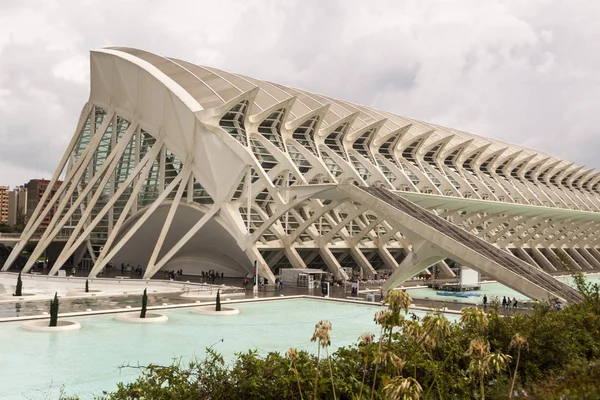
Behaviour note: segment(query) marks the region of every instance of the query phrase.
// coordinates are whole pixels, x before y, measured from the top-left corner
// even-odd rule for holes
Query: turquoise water
[[[331,320],[333,327],[331,334],[333,348],[354,344],[363,332],[379,332],[373,320],[374,313],[382,309],[378,306],[305,299],[285,300],[236,304],[241,313],[237,316],[217,317],[194,314],[188,309],[174,309],[162,312],[170,318],[165,324],[132,324],[115,321],[115,315],[90,316],[74,318],[84,326],[80,331],[49,333],[28,332],[20,329],[20,322],[0,323],[0,357],[2,368],[0,375],[1,399],[56,399],[62,386],[67,394],[77,394],[85,399],[101,394],[103,390],[114,390],[117,382],[134,380],[140,372],[133,369],[118,369],[123,365],[169,364],[176,359],[188,360],[192,357],[202,358],[207,347],[211,346],[230,361],[235,353],[255,349],[264,354],[270,351],[284,352],[291,347],[316,352],[316,344],[310,342],[316,322],[323,319]]]
[[[479,297],[470,297],[466,298],[450,296],[441,296],[436,294],[437,290],[429,288],[413,289],[407,289],[410,296],[416,299],[427,299],[449,303],[456,302],[475,304],[481,304],[483,299],[483,295],[486,294],[489,300],[497,296],[500,300],[505,296],[511,297],[511,299],[516,297],[519,301],[526,301],[530,299],[522,294],[500,283],[483,283],[480,290],[474,291],[468,293],[476,293],[482,295]],[[600,275],[590,275],[586,277],[589,282],[594,283],[600,283]],[[573,286],[574,286],[573,278],[569,277],[561,277],[560,280]]]

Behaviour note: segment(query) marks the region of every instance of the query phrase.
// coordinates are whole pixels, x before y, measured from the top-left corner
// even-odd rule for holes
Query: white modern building
[[[54,274],[64,265],[77,265],[83,258],[94,264],[89,275],[96,276],[108,263],[142,265],[146,279],[164,268],[196,273],[210,269],[223,270],[227,276],[246,275],[256,261],[260,274],[272,281],[279,268],[327,267],[337,278],[346,279],[349,266],[365,276],[389,270],[389,288],[434,265],[440,276],[453,276],[451,265],[469,266],[534,298],[558,297],[576,302],[580,295],[547,274],[564,270],[600,270],[600,172],[534,150],[271,83],[130,48],[108,48],[91,52],[91,90],[72,138],[49,185],[64,176],[64,182],[54,194],[47,190],[2,270],[8,269],[49,212],[54,214],[25,267],[27,271],[58,235],[70,235],[49,273]]]

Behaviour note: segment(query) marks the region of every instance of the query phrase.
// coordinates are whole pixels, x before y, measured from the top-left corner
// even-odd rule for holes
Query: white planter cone
[[[215,311],[215,305],[210,305],[212,306],[207,306],[195,308],[191,309],[192,312],[203,315],[220,316],[230,316],[239,314],[240,312],[237,308],[221,307],[221,311]]]
[[[78,330],[82,328],[79,322],[63,319],[59,319],[57,322],[57,326],[53,327],[48,326],[50,321],[47,319],[42,319],[38,320],[26,321],[20,327],[25,330],[39,332],[50,332],[71,331]]]
[[[157,323],[162,323],[167,321],[168,317],[163,314],[151,312],[146,312],[146,318],[140,318],[140,312],[129,312],[127,313],[121,313],[116,316],[116,320],[123,322],[136,323],[144,324]]]

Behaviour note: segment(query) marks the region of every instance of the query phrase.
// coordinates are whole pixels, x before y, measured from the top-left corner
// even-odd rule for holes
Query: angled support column
[[[581,248],[580,247],[582,258],[583,256],[593,269],[600,269],[600,264],[592,255],[586,248]],[[575,248],[574,251],[578,251]]]
[[[435,264],[438,272],[438,278],[439,278],[441,274],[441,278],[449,279],[454,277],[455,279],[456,275],[448,265],[445,260],[445,259]]]
[[[350,252],[357,264],[361,267],[361,271],[369,277],[373,278],[375,274],[375,270],[366,258],[363,253],[357,246],[350,247]]]
[[[80,231],[86,223],[96,203],[102,194],[106,185],[113,176],[112,174],[119,162],[122,154],[125,149],[135,130],[135,124],[131,125],[117,146],[113,149],[95,175],[91,177],[83,192],[78,193],[78,197],[61,219],[61,211],[65,206],[69,199],[70,195],[64,198],[58,208],[57,213],[52,222],[48,227],[43,237],[39,242],[24,268],[24,271],[29,271],[35,261],[50,244],[54,238],[64,226],[77,208],[82,205],[84,200],[88,200],[88,204],[79,221],[68,240],[63,251],[72,253],[75,250],[70,250]],[[88,199],[88,195],[96,185],[99,179],[100,180],[95,193]],[[60,267],[65,261],[58,263]]]
[[[426,241],[421,241],[413,245],[413,249],[407,256],[396,270],[388,279],[385,283],[382,288],[384,292],[394,288],[400,285],[408,279],[429,267],[445,259],[446,258],[441,250],[431,243]]]
[[[268,257],[268,259],[264,261],[266,261],[269,268],[273,268],[277,263],[279,261],[284,257],[284,253],[283,250],[280,250]]]
[[[579,270],[583,269],[582,267],[576,259],[564,248],[559,248],[559,252],[560,250],[564,256],[570,261],[571,261],[571,266],[575,269]]]
[[[542,266],[542,268],[552,272],[556,272],[557,270],[553,263],[548,260],[541,252],[537,247],[531,247],[532,254],[534,259],[537,263],[537,264]]]
[[[522,248],[517,246],[516,251],[521,259],[534,266],[539,266],[537,262]]]
[[[145,155],[143,159],[138,162],[133,172],[130,176],[133,176],[134,187],[125,206],[105,243],[103,248],[95,262],[94,268],[90,274],[93,278],[92,272],[98,271],[104,267],[109,260],[105,260],[117,236],[121,227],[129,214],[130,210],[137,210],[138,195],[152,168],[155,159],[162,145],[162,141],[160,138],[151,149]],[[117,199],[121,194],[121,188],[128,186],[128,179],[116,193]],[[96,270],[96,264],[101,266]]]
[[[569,248],[567,252],[567,248],[562,250],[569,255],[576,263],[581,269],[593,269],[593,267],[578,251],[573,248]]]
[[[600,254],[592,248],[582,248],[583,249],[581,250],[587,254],[590,261],[595,267],[596,269],[600,269]]]
[[[257,262],[258,276],[267,278],[270,284],[274,284],[276,278],[269,266],[265,260],[260,253],[260,252],[256,246],[252,246],[246,253],[247,253],[249,257]]]
[[[127,232],[108,254],[104,259],[102,263],[96,263],[89,276],[95,276],[108,262],[108,260],[112,259],[140,228],[150,217],[172,191],[181,181],[181,175],[177,175],[173,180],[150,206],[150,207],[143,212],[143,214]]]
[[[37,218],[44,208],[52,190],[46,190],[33,212],[31,217],[27,223],[23,232],[19,240],[12,250],[3,266],[2,271],[6,271],[14,262],[28,242],[43,219],[43,217]],[[52,188],[58,180],[65,167],[71,158],[71,155],[78,141],[81,132],[89,116],[93,109],[93,105],[87,102],[81,113],[79,121],[76,130],[53,175],[47,187]],[[63,185],[62,185],[52,199],[57,198],[62,192]],[[84,155],[77,161],[81,162]],[[70,171],[66,173],[69,175]]]
[[[378,247],[378,252],[385,265],[391,270],[394,271],[398,268],[399,265],[389,251],[385,246],[382,246]]]
[[[166,238],[176,212],[181,200],[184,191],[187,185],[188,179],[190,175],[190,171],[186,166],[180,173],[182,177],[174,199],[170,207],[162,228],[148,263],[147,271],[145,272],[153,274],[151,276],[157,271],[156,266],[156,261]]]
[[[346,273],[341,266],[331,251],[328,246],[323,246],[318,250],[321,256],[327,265],[329,269],[334,275],[336,279],[347,280],[349,279]]]
[[[88,242],[88,248],[93,259],[94,257],[94,252],[88,239],[91,232],[113,206],[129,185],[132,182],[149,160],[154,160],[150,151],[136,167],[115,193],[112,199],[104,206],[93,220],[87,224],[84,231],[79,236],[73,245],[64,248],[59,258],[52,269],[49,274],[55,274],[61,266],[69,257],[72,253],[84,240]],[[129,208],[126,206],[121,215],[111,234],[116,234],[116,230],[120,227],[119,221],[127,215]],[[135,201],[138,194],[134,192],[130,197],[128,204],[130,208],[130,202]],[[86,220],[82,218],[77,227],[77,232],[86,221]],[[100,255],[101,257],[103,252],[109,250],[106,241],[105,248]],[[151,165],[145,167],[150,169]],[[97,267],[95,265],[91,272]]]
[[[303,269],[308,267],[306,265],[298,253],[295,247],[289,246],[285,246],[284,251],[285,255],[288,259],[293,268],[301,268]]]

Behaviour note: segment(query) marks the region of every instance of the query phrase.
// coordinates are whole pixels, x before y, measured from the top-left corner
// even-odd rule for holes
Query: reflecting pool
[[[315,323],[323,319],[331,320],[333,327],[331,334],[333,348],[353,344],[363,332],[377,333],[378,329],[373,320],[374,313],[382,308],[376,305],[352,304],[312,299],[285,299],[280,300],[235,304],[240,311],[238,316],[222,317],[198,315],[185,308],[164,311],[170,320],[163,324],[131,324],[115,321],[115,315],[88,316],[75,318],[83,327],[80,331],[51,333],[24,332],[18,322],[0,323],[0,352],[2,363],[0,382],[3,399],[56,399],[62,387],[67,394],[77,394],[85,399],[101,394],[103,390],[115,390],[117,382],[134,380],[140,372],[131,368],[119,369],[123,365],[169,364],[174,360],[186,361],[193,357],[203,358],[206,348],[211,346],[230,361],[235,353],[255,349],[264,354],[270,351],[284,352],[291,347],[316,352],[316,344],[310,342]]]

